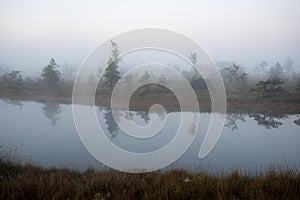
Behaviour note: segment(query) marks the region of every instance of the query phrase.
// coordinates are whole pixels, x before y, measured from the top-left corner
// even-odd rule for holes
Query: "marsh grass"
[[[252,173],[246,171],[234,169],[228,172],[213,173],[206,171],[197,170],[189,171],[177,168],[168,170],[141,174],[132,174],[124,173],[112,170],[101,170],[89,169],[83,172],[69,169],[43,168],[18,159],[23,156],[12,156],[14,153],[5,150],[0,152],[0,199],[300,199],[300,172],[294,170],[273,168]],[[300,107],[298,96],[283,96],[270,99],[261,99],[247,92],[241,92],[237,93],[229,93],[227,97],[229,109],[250,110],[272,110],[272,107],[277,108],[273,110],[299,113]],[[136,100],[132,102],[132,108],[145,108],[159,96],[162,103],[166,103],[171,109],[175,109],[178,103],[172,95],[147,93],[143,96],[136,96]],[[52,99],[61,102],[70,102],[70,97],[71,93],[66,90],[61,90],[57,93],[49,98],[46,94],[34,93],[36,96],[25,93],[2,93],[5,97],[19,98],[23,95],[24,99],[28,98],[37,99]],[[198,92],[198,98],[203,107],[209,107],[210,103],[209,94]],[[107,97],[99,98],[99,102],[109,102]]]
[[[283,170],[275,168],[271,168],[265,172],[248,173],[240,170],[235,170],[213,174],[206,171],[188,171],[181,169],[173,169],[141,174],[133,174],[125,173],[113,170],[95,170],[91,168],[83,172],[76,171],[68,169],[44,168],[30,164],[20,164],[16,162],[0,159],[0,199],[300,199],[300,176],[299,172],[287,169]]]
[[[272,97],[266,98],[261,97],[261,95],[249,92],[250,87],[246,87],[242,90],[238,91],[226,91],[227,103],[227,111],[233,111],[238,110],[248,112],[276,112],[294,114],[300,112],[300,97],[294,86],[287,88],[288,93]],[[19,91],[12,91],[4,89],[0,86],[0,98],[16,100],[26,100],[44,102],[48,102],[46,101],[68,104],[72,103],[72,87],[69,85],[50,91],[36,86],[36,88],[23,88]],[[167,111],[177,111],[181,109],[176,97],[167,90],[160,91],[152,90],[148,90],[145,92],[138,91],[130,98],[130,108],[133,110],[147,110],[154,103],[158,103],[164,106]],[[208,91],[204,89],[204,90],[195,90],[198,100],[201,111],[210,111],[211,105],[211,100]],[[96,93],[95,100],[95,104],[99,106],[110,106],[110,96],[107,91],[103,89]],[[85,104],[89,104],[84,97],[81,100],[74,103]],[[181,95],[186,95],[184,90]],[[186,110],[191,109],[187,105]]]

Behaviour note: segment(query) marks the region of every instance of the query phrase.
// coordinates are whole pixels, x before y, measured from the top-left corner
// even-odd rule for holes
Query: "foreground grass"
[[[299,172],[284,170],[271,169],[265,173],[249,174],[245,172],[234,171],[217,175],[213,175],[207,172],[188,172],[184,170],[178,169],[141,174],[131,174],[110,170],[97,171],[90,169],[83,172],[73,171],[66,169],[46,169],[31,165],[24,165],[2,160],[0,163],[0,199],[300,199],[300,176]]]

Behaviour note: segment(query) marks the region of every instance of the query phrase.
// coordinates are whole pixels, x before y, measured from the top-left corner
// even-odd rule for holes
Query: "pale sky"
[[[293,58],[300,71],[300,0],[242,0],[225,1],[209,0],[205,1],[197,0],[153,0],[149,1],[135,0],[97,0],[78,1],[48,0],[0,0],[0,65],[6,66],[28,72],[39,71],[48,63],[50,57],[54,57],[60,65],[66,61],[71,64],[79,65],[98,44],[122,32],[140,28],[162,28],[172,30],[184,34],[203,46],[215,61],[235,61],[250,70],[263,60],[273,64],[277,61],[282,62],[289,56]]]

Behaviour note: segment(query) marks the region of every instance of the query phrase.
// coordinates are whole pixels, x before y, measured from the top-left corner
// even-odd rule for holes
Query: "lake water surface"
[[[226,119],[226,123],[220,138],[214,149],[204,159],[200,160],[198,156],[199,149],[202,143],[210,118],[210,113],[201,113],[199,129],[194,142],[181,158],[174,163],[169,167],[182,167],[188,169],[197,169],[202,168],[212,170],[226,170],[237,167],[248,170],[262,170],[266,169],[271,165],[277,165],[283,167],[295,168],[299,169],[300,163],[300,115],[278,115],[235,113],[227,113]],[[1,148],[8,149],[15,151],[18,157],[46,167],[65,167],[75,169],[84,170],[89,167],[100,168],[105,167],[91,156],[81,142],[77,134],[72,114],[72,106],[63,104],[51,103],[26,102],[6,100],[0,100],[0,144]],[[120,131],[113,120],[111,111],[107,108],[98,106],[97,111],[98,119],[102,127],[106,128],[106,134],[109,139],[118,146],[126,150],[134,152],[146,152],[153,151],[162,147],[168,143],[175,135],[180,119],[180,112],[175,112],[167,113],[168,118],[166,125],[158,135],[147,140],[135,139]],[[149,113],[142,111],[132,111],[131,116],[139,125],[146,125],[149,121]]]

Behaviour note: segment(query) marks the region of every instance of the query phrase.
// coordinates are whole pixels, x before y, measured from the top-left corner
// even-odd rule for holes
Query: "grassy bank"
[[[90,169],[83,172],[73,171],[66,169],[44,169],[40,167],[29,165],[22,165],[15,163],[1,160],[0,163],[0,199],[300,199],[300,176],[299,172],[271,169],[267,172],[254,174],[250,175],[245,172],[234,171],[217,175],[213,175],[208,172],[189,172],[179,169],[175,169],[168,171],[161,171],[143,174],[129,174],[111,170],[97,171]]]
[[[246,88],[245,90],[238,92],[227,92],[227,110],[230,112],[257,112],[275,114],[281,113],[292,114],[296,114],[300,113],[300,96],[297,94],[276,96],[271,98],[262,98],[249,92]],[[1,88],[0,93],[0,98],[6,99],[27,101],[50,102],[54,102],[66,104],[72,104],[72,90],[71,86],[67,86],[50,90],[43,88],[25,88],[15,91]],[[146,110],[155,103],[165,106],[167,111],[177,111],[181,109],[175,96],[169,92],[155,92],[147,91],[147,93],[137,92],[134,94],[130,100],[130,109],[135,110]],[[207,91],[197,90],[196,94],[198,98],[199,106],[201,111],[210,111],[211,107],[210,97]],[[110,95],[105,91],[97,91],[95,98],[95,104],[99,106],[110,106]],[[84,97],[78,103],[83,104],[87,104]],[[189,110],[188,106],[185,110]]]

